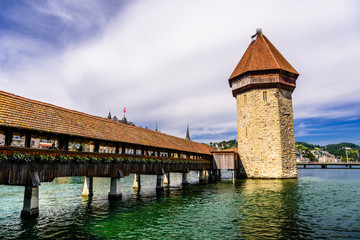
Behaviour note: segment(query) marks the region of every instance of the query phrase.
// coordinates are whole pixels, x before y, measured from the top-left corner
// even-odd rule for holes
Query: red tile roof
[[[258,31],[256,35],[256,39],[252,41],[230,77],[229,80],[239,76],[247,72],[267,70],[284,70],[291,73],[298,75],[299,74],[274,46],[266,37],[261,31]]]
[[[11,127],[21,129],[58,134],[62,134],[72,136],[85,138],[91,140],[99,140],[134,144],[175,150],[203,154],[209,154],[213,149],[207,145],[187,140],[151,130],[124,124],[100,117],[94,116],[80,112],[63,108],[53,105],[29,99],[5,92],[0,91],[0,126]]]

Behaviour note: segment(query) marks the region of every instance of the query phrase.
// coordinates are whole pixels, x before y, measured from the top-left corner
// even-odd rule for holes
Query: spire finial
[[[158,132],[157,120],[156,122],[156,127],[155,131]]]
[[[189,123],[187,123],[187,127],[186,138],[184,139],[188,140],[192,140],[190,139],[189,128]]]
[[[256,31],[256,33],[255,34],[251,36],[252,41],[255,41],[257,38],[257,36],[262,35],[262,29],[261,28],[257,28]]]

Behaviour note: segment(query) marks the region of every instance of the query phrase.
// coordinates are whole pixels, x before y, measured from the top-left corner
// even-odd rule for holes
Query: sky
[[[123,117],[123,107],[127,109],[126,118],[139,126],[155,129],[156,122],[161,132],[185,138],[187,122],[192,140],[206,143],[235,139],[237,135],[236,100],[232,95],[228,82],[229,77],[251,41],[251,37],[259,27],[267,37],[300,74],[293,97],[295,140],[322,145],[347,141],[360,144],[360,2],[347,0],[304,0],[300,1],[280,0],[271,1],[209,0],[174,0],[170,1],[144,0],[76,0],[50,1],[42,0],[26,1],[0,0],[0,90],[93,115],[106,117],[109,112],[119,118]]]

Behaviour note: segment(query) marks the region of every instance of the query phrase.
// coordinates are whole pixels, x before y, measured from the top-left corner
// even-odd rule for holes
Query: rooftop
[[[65,135],[84,138],[92,140],[100,140],[112,142],[126,143],[170,149],[201,154],[210,154],[213,149],[209,146],[151,130],[116,122],[106,118],[99,117],[76,111],[67,109],[46,103],[33,100],[2,91],[0,91],[0,126],[42,132]]]
[[[283,56],[267,38],[262,32],[261,29],[258,29],[255,35],[252,36],[252,41],[244,54],[235,69],[231,75],[229,79],[230,80],[246,73],[250,72],[268,70],[282,70],[298,75],[300,75]]]

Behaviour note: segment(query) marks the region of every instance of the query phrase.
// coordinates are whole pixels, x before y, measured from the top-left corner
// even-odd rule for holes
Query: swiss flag
[[[123,112],[126,113],[126,107],[124,107]]]

